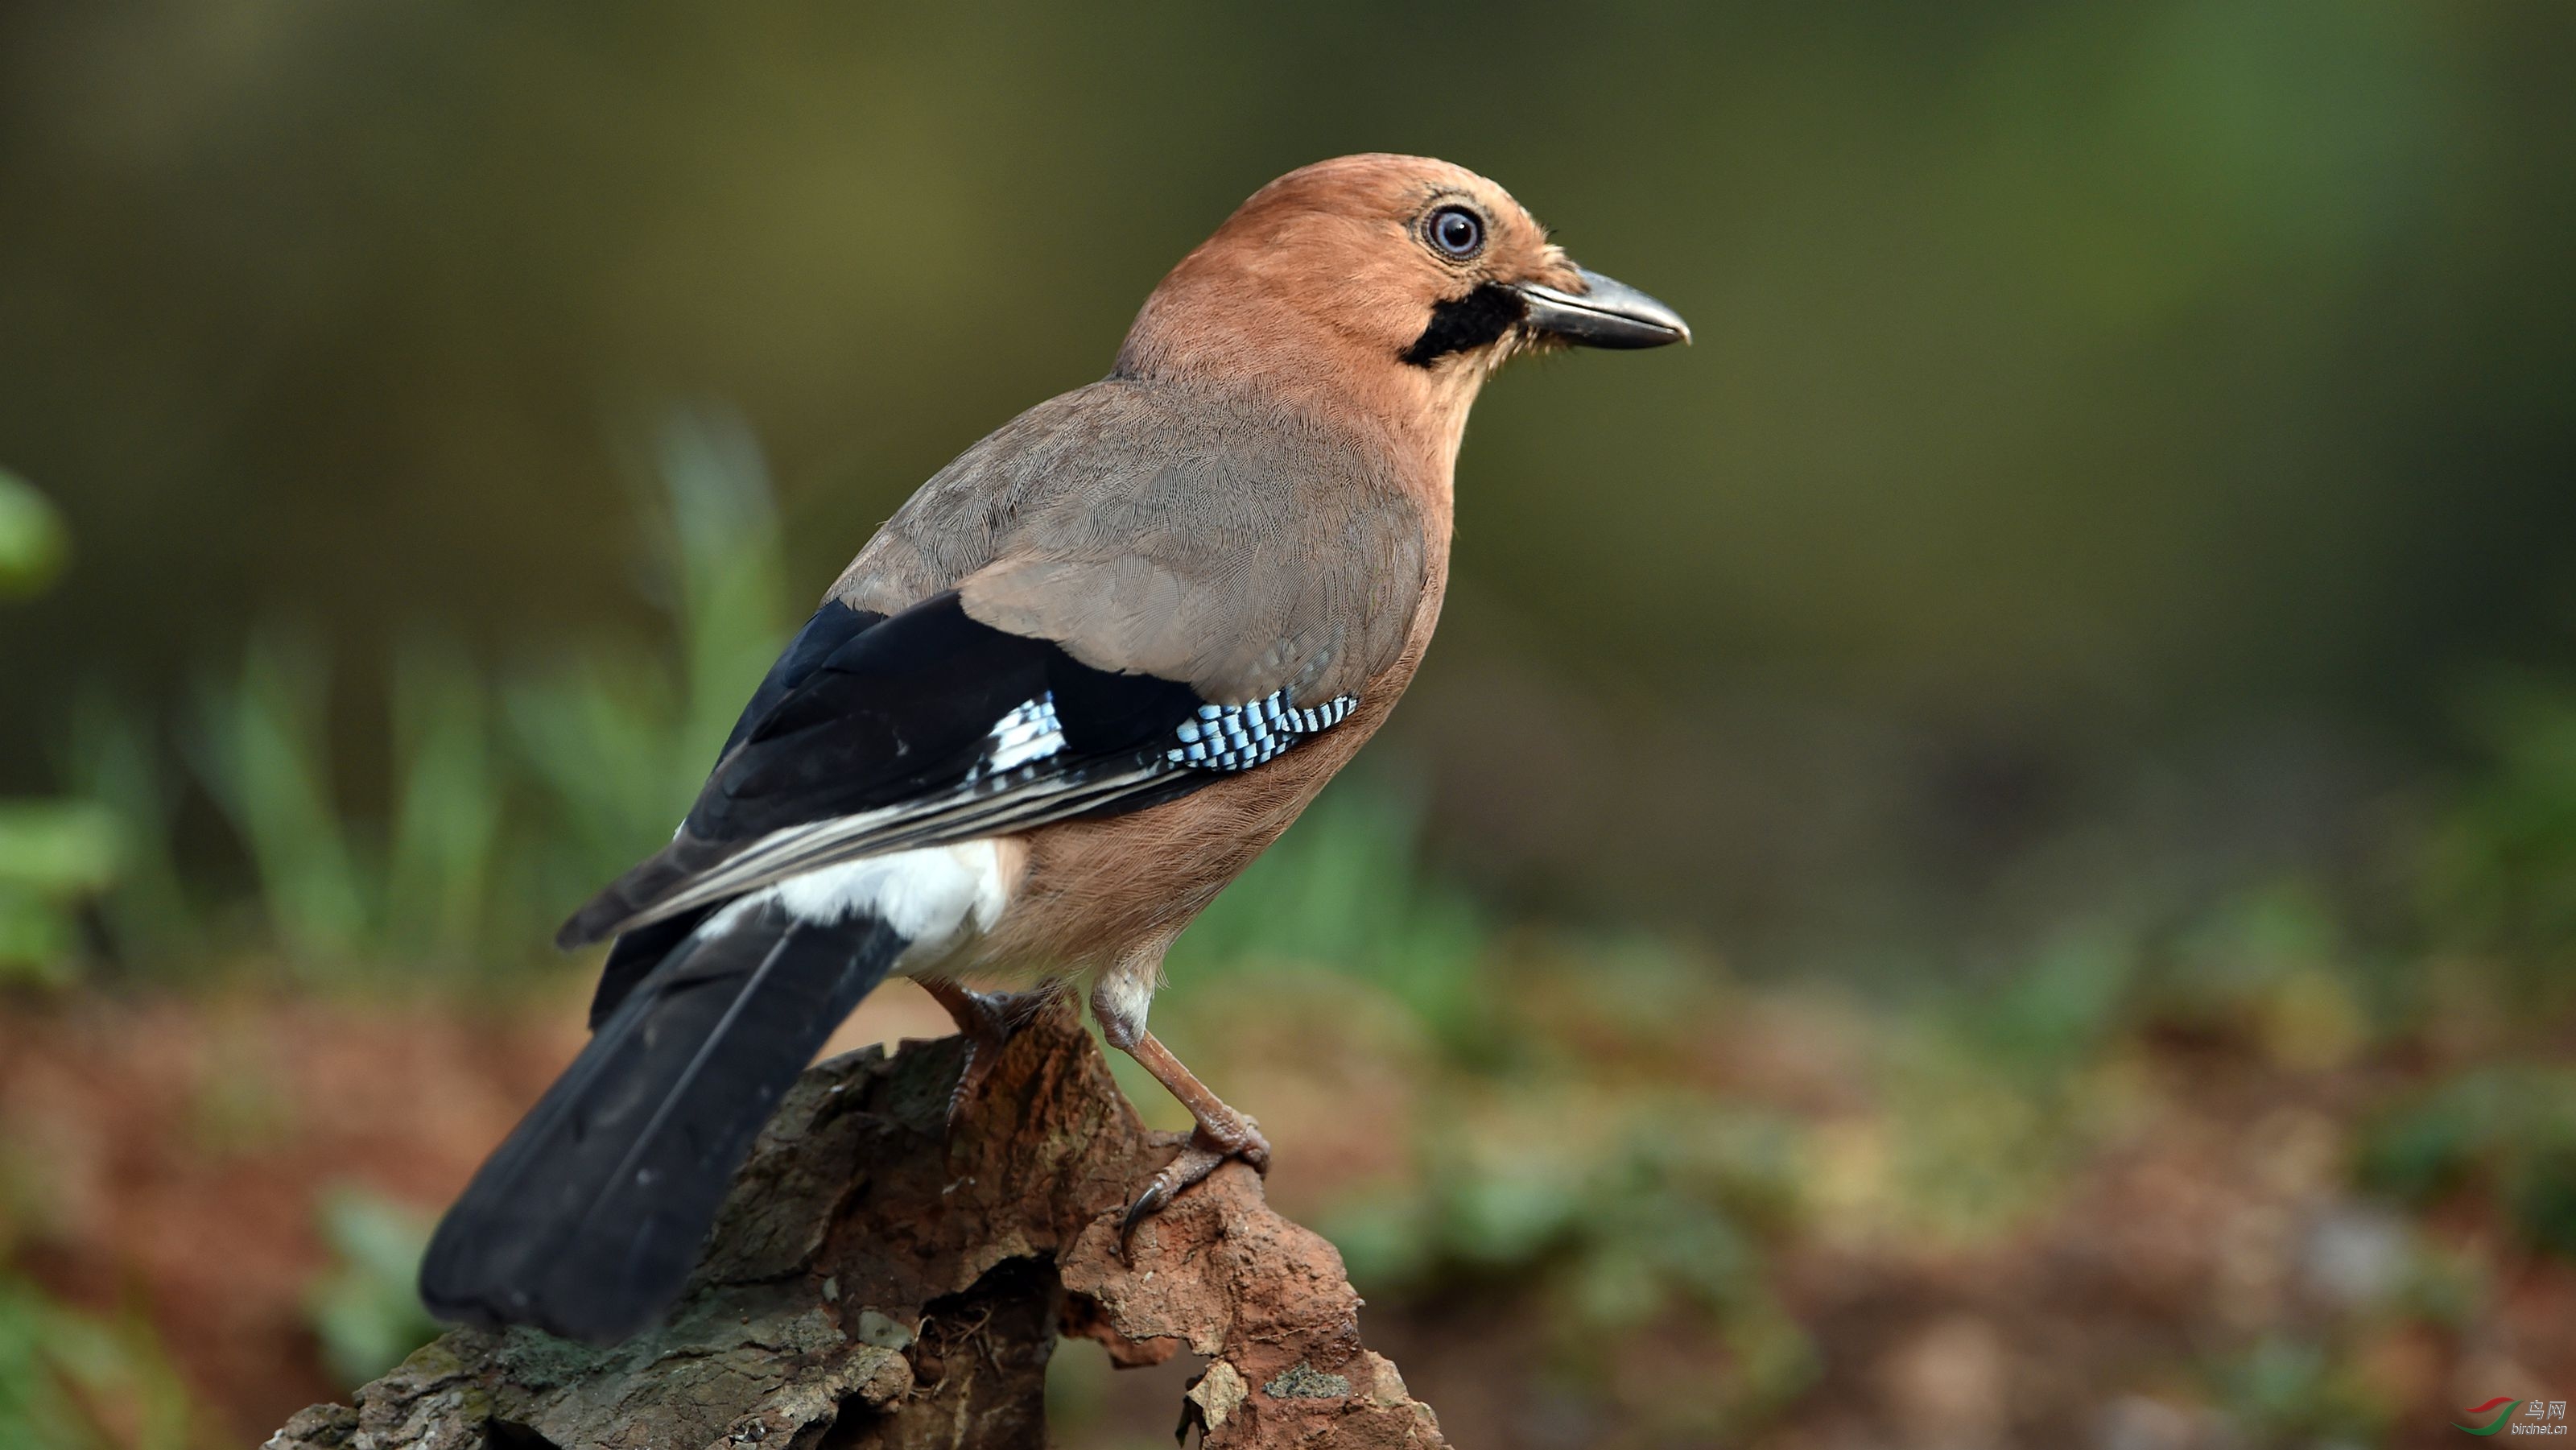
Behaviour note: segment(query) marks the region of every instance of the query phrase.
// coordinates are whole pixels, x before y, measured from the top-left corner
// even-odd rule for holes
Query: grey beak
[[[1640,349],[1691,341],[1689,326],[1674,310],[1650,296],[1617,280],[1577,267],[1582,292],[1571,292],[1538,283],[1521,283],[1514,288],[1526,302],[1525,325],[1533,332],[1558,338],[1575,345],[1613,349]]]

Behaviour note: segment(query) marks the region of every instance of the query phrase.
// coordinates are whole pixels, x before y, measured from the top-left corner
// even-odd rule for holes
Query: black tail
[[[735,912],[727,928],[694,932],[636,984],[573,1063],[486,1163],[442,1221],[428,1249],[419,1279],[423,1302],[439,1318],[488,1326],[527,1324],[592,1343],[614,1342],[650,1324],[677,1297],[733,1177],[778,1100],[840,1022],[884,976],[907,942],[890,927],[867,916],[818,925],[769,903]]]

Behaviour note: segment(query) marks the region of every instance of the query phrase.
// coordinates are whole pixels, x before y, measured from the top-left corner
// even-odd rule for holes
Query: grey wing
[[[1427,577],[1427,528],[1420,508],[1366,445],[1299,420],[1147,393],[1143,400],[1105,383],[1105,401],[1083,412],[1078,445],[1046,448],[1036,480],[1002,468],[962,507],[948,506],[948,525],[993,531],[988,557],[955,580],[967,613],[994,627],[1053,641],[1091,667],[1186,680],[1208,701],[1251,701],[1284,688],[1304,699],[1350,695],[1399,656]]]
[[[1206,700],[1241,704],[1285,688],[1302,701],[1352,695],[1400,655],[1428,575],[1428,529],[1420,507],[1361,443],[1302,420],[1114,380],[1069,393],[1024,415],[960,457],[902,508],[833,589],[834,597],[858,608],[891,614],[937,591],[957,589],[970,616],[1001,630],[1052,640],[1092,668],[1186,681]]]

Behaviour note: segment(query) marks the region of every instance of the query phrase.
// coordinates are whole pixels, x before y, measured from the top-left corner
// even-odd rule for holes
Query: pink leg
[[[1142,1025],[1141,1014],[1126,1011],[1105,992],[1094,991],[1092,1007],[1107,1042],[1132,1056],[1190,1111],[1197,1125],[1193,1135],[1171,1162],[1158,1171],[1129,1206],[1121,1223],[1121,1251],[1124,1255],[1136,1227],[1230,1158],[1239,1158],[1266,1175],[1272,1150],[1253,1120],[1224,1102]]]

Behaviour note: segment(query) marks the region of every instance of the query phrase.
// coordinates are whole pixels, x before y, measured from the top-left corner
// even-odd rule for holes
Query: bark
[[[955,1039],[852,1053],[816,1066],[796,1084],[740,1174],[688,1292],[664,1327],[602,1350],[523,1330],[449,1332],[341,1405],[309,1407],[267,1442],[267,1450],[580,1450],[590,1447],[1042,1447],[1044,1367],[1059,1333],[1096,1338],[1121,1365],[1158,1363],[1183,1350],[1210,1359],[1175,1414],[1210,1447],[1442,1447],[1432,1411],[1409,1397],[1393,1365],[1364,1348],[1339,1255],[1326,1240],[1272,1212],[1249,1168],[1229,1164],[1138,1231],[1130,1264],[1115,1249],[1122,1202],[1176,1149],[1178,1138],[1143,1128],[1070,1011],[1044,1014],[1017,1035],[953,1135],[944,1114],[963,1050]]]

